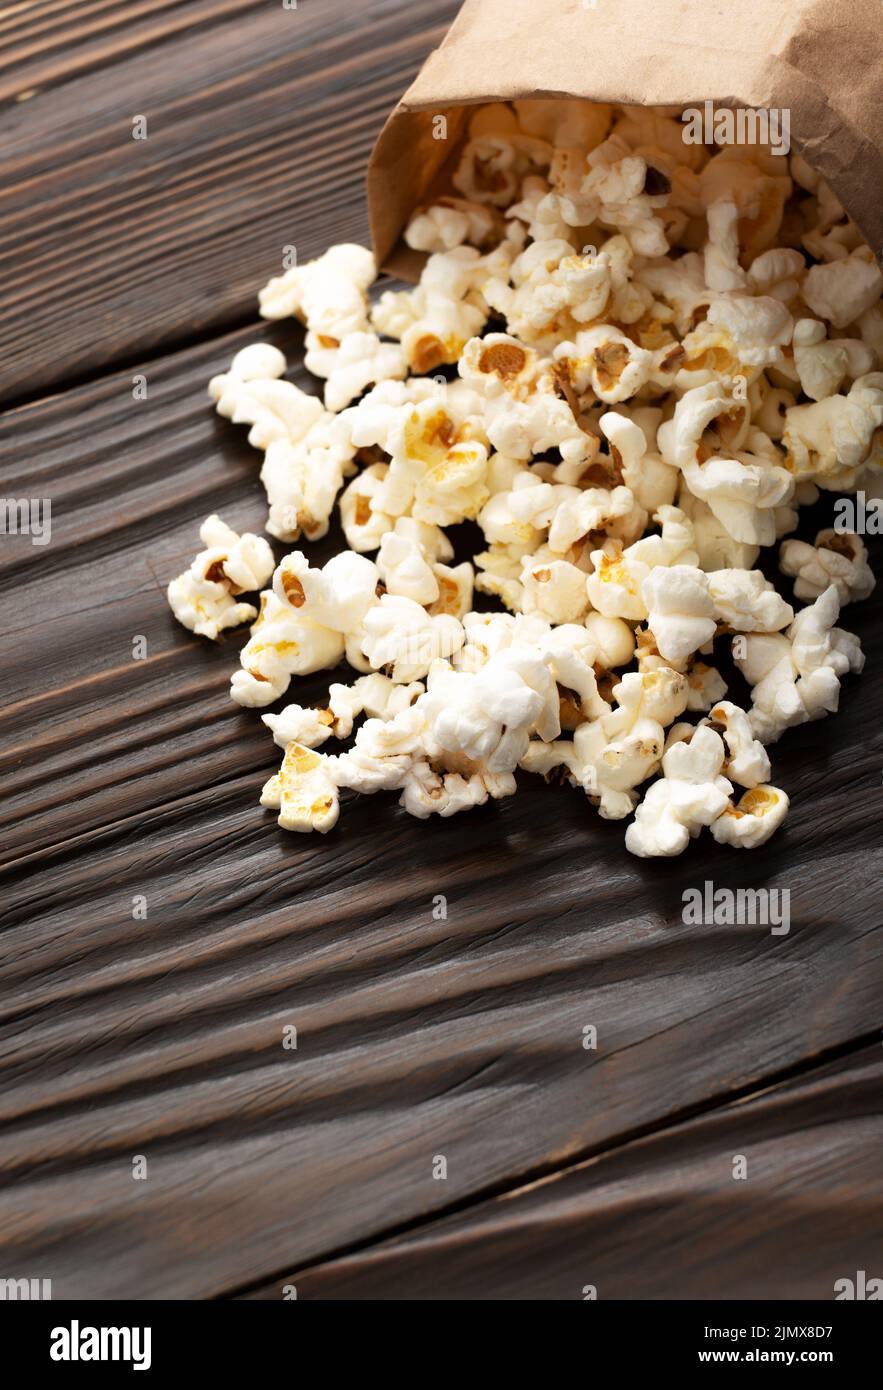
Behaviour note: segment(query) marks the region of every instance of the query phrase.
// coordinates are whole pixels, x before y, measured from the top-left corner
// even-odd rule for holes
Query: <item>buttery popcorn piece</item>
[[[189,569],[170,583],[167,590],[168,601],[176,618],[189,630],[216,641],[222,630],[255,619],[258,611],[250,604],[235,601],[241,593],[258,591],[267,583],[275,563],[270,545],[262,538],[247,532],[240,536],[222,521],[216,513],[204,520],[200,530],[200,538],[206,548],[194,560]]]

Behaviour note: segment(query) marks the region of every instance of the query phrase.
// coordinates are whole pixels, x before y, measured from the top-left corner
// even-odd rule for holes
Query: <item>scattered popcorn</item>
[[[337,822],[339,811],[337,787],[328,775],[324,761],[320,755],[294,741],[286,750],[279,773],[265,784],[260,799],[262,806],[279,811],[278,823],[282,829],[300,832],[318,831],[323,834],[332,829]]]
[[[267,582],[275,564],[272,550],[266,540],[250,533],[240,536],[222,521],[218,515],[212,514],[201,526],[199,536],[206,548],[194,560],[189,569],[169,583],[167,593],[169,603],[176,618],[189,630],[216,641],[222,630],[256,619],[257,611],[251,604],[236,602],[236,597],[244,592],[258,592]]]
[[[368,385],[386,380],[405,378],[407,368],[401,347],[394,343],[382,342],[375,333],[358,331],[347,334],[340,342],[329,345],[319,335],[307,333],[307,351],[304,358],[305,366],[316,375],[326,379],[324,394],[325,406],[331,412],[340,412],[362,394]]]
[[[671,856],[682,852],[690,840],[725,812],[733,786],[722,774],[725,758],[724,744],[720,736],[707,726],[700,726],[689,740],[676,741],[665,753],[662,760],[663,777],[651,785],[626,832],[626,847],[640,857]]]
[[[754,736],[747,713],[729,701],[720,701],[712,709],[708,717],[702,723],[712,728],[723,738],[726,748],[723,771],[726,776],[743,787],[752,788],[763,782],[770,774],[770,762],[762,743]]]
[[[794,619],[793,609],[781,597],[759,570],[733,569],[720,569],[708,574],[708,588],[713,602],[715,619],[736,631],[747,632],[753,631],[772,632],[785,627]]]
[[[259,295],[260,314],[266,319],[279,319],[297,315],[313,333],[338,342],[348,334],[367,328],[367,290],[376,278],[377,270],[373,255],[363,247],[353,244],[341,244],[331,248],[320,257],[302,266],[295,265],[280,277],[272,278]],[[336,345],[326,342],[323,346]]]
[[[280,379],[288,366],[282,353],[267,344],[256,344],[243,349],[235,356],[228,372],[212,377],[208,392],[215,401],[218,413],[234,423],[250,425],[249,444],[264,450],[276,439],[296,443],[303,439],[324,413],[322,403],[293,384]]]
[[[650,571],[643,583],[641,593],[648,612],[648,625],[653,633],[660,655],[678,666],[713,637],[716,629],[715,608],[708,577],[695,566],[677,564],[669,567],[658,566]]]
[[[407,814],[446,817],[515,794],[517,769],[569,782],[609,820],[630,817],[625,846],[641,858],[679,854],[705,825],[719,844],[749,849],[765,843],[788,813],[788,795],[772,785],[768,748],[788,728],[837,710],[841,680],[864,665],[859,640],[836,626],[841,604],[867,597],[875,584],[861,536],[825,528],[811,544],[795,537],[801,510],[833,490],[878,492],[883,460],[883,274],[835,195],[799,154],[778,161],[765,146],[685,144],[678,111],[544,99],[494,103],[470,110],[449,177],[411,217],[403,237],[426,258],[417,286],[368,298],[377,268],[369,250],[344,244],[271,280],[258,297],[263,318],[297,318],[306,326],[305,367],[324,383],[324,401],[286,380],[286,357],[269,343],[245,347],[208,387],[220,416],[247,426],[250,445],[262,451],[269,534],[288,546],[326,536],[338,510],[346,546],[320,567],[292,548],[276,566],[267,542],[208,518],[200,533],[205,549],[168,590],[175,617],[204,636],[253,619],[230,689],[235,702],[263,709],[283,697],[294,678],[347,663],[354,675],[331,682],[325,704],[290,703],[262,718],[285,757],[260,797],[286,830],[328,832],[338,820],[340,790],[395,793]],[[752,690],[750,710],[731,703],[718,663],[724,641]],[[766,577],[761,552],[774,544],[801,608],[797,613]],[[475,610],[476,595],[489,595],[505,612]],[[259,611],[238,597],[259,592]]]
[[[721,814],[710,824],[711,833],[718,843],[731,845],[740,848],[755,848],[765,843],[783,821],[788,811],[790,802],[786,793],[780,789],[769,785],[758,785],[743,793],[736,805],[729,802]]]
[[[282,601],[271,591],[263,591],[260,613],[251,629],[251,635],[240,654],[241,669],[231,677],[231,695],[238,704],[250,707],[260,707],[270,704],[286,692],[293,675],[310,673],[336,665],[344,654],[345,640],[341,633],[317,623]]]

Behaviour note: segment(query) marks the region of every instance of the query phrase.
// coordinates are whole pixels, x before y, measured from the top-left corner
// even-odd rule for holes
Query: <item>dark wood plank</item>
[[[280,269],[286,244],[308,258],[335,241],[367,238],[363,183],[366,159],[383,120],[457,10],[456,0],[374,0],[367,6],[340,0],[302,0],[295,10],[264,0],[193,0],[175,4],[144,0],[132,6],[98,0],[74,7],[55,0],[49,5],[17,7],[0,18],[0,148],[0,274],[6,287],[0,298],[0,400],[24,399],[63,381],[82,379],[115,362],[130,361],[254,317],[257,288]],[[132,118],[147,116],[147,139],[132,139]]]
[[[877,1046],[740,1103],[653,1136],[365,1252],[286,1275],[250,1297],[278,1300],[285,1285],[295,1285],[298,1299],[398,1300],[582,1300],[591,1286],[599,1299],[768,1300],[795,1299],[831,1301],[842,1279],[883,1277],[883,1060]],[[745,1178],[733,1178],[736,1156],[745,1157]]]

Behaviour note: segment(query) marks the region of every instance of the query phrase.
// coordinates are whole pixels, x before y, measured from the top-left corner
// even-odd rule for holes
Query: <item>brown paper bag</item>
[[[738,107],[789,111],[791,145],[828,181],[879,258],[883,249],[883,103],[878,95],[883,77],[883,4],[878,0],[741,0],[467,0],[439,49],[433,52],[382,131],[369,164],[367,189],[372,235],[379,265],[414,280],[425,257],[407,249],[399,238],[412,211],[443,186],[465,135],[469,105],[525,97],[575,97],[615,104]],[[446,117],[446,139],[434,138],[434,116]]]

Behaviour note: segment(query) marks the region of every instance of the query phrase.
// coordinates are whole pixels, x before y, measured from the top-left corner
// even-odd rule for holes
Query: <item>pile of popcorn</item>
[[[883,276],[841,204],[799,155],[775,156],[764,147],[687,145],[676,111],[531,100],[476,109],[449,193],[413,215],[405,240],[428,257],[417,288],[367,297],[378,271],[367,249],[342,244],[270,281],[259,297],[265,319],[299,318],[306,326],[306,367],[324,382],[324,401],[285,380],[286,357],[270,344],[247,346],[208,387],[221,416],[248,427],[269,501],[268,534],[288,545],[325,536],[337,501],[347,548],[317,569],[295,548],[277,566],[269,542],[210,517],[200,530],[204,549],[168,590],[175,617],[206,638],[253,619],[230,690],[239,705],[264,708],[287,694],[292,678],[347,662],[357,675],[316,708],[293,703],[262,718],[285,756],[260,797],[285,829],[327,831],[337,822],[340,790],[393,791],[413,816],[448,815],[515,792],[517,768],[580,786],[603,818],[628,819],[626,847],[638,856],[678,855],[705,825],[719,843],[748,848],[763,844],[787,815],[788,795],[770,783],[768,748],[788,728],[837,710],[841,678],[864,665],[859,640],[836,625],[842,605],[868,596],[875,583],[860,536],[826,529],[810,544],[792,538],[800,508],[826,491],[875,490],[883,461]],[[714,640],[725,639],[753,694],[748,710],[733,704],[714,661]],[[780,543],[777,562],[804,606],[796,612],[755,566],[761,549]],[[457,564],[447,530],[469,520],[483,532],[483,549]],[[507,612],[475,608],[475,593],[499,599]]]

